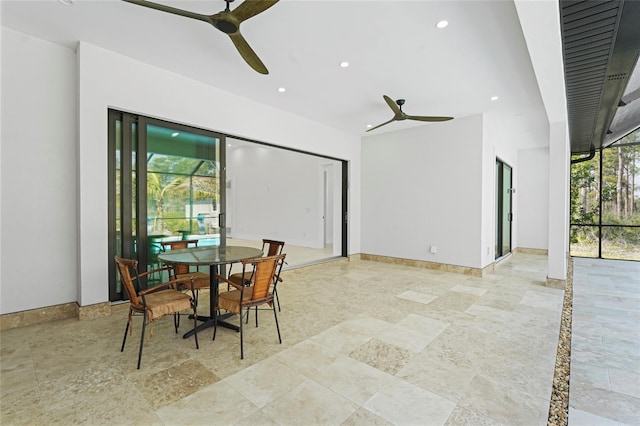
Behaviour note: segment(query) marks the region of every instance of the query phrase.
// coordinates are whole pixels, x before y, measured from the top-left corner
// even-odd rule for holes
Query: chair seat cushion
[[[191,297],[184,293],[171,289],[154,292],[146,295],[145,296],[147,311],[147,317],[148,321],[152,321],[165,315],[185,310],[189,310],[192,308],[191,301]]]
[[[179,280],[185,279],[189,280],[192,276],[194,279],[194,289],[210,288],[210,275],[203,272],[191,272],[189,273],[181,274],[177,274],[176,277]],[[189,284],[185,284],[183,288],[190,289]]]
[[[220,293],[218,297],[218,304],[219,308],[224,309],[230,312],[237,314],[240,312],[240,304],[241,290],[233,290],[226,292]],[[244,291],[243,297],[243,301],[247,301],[252,298],[253,288],[248,286]]]

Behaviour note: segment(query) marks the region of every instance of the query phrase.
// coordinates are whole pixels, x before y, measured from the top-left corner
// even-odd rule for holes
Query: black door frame
[[[495,259],[498,259],[512,252],[512,232],[513,214],[512,210],[513,204],[513,197],[509,196],[509,212],[506,219],[509,224],[509,232],[508,251],[504,253],[503,248],[505,244],[504,238],[503,227],[505,219],[504,214],[504,194],[507,189],[511,195],[513,192],[513,167],[497,157],[496,158],[496,225],[496,246]],[[508,182],[508,187],[505,187],[504,176],[504,166],[510,168],[510,182]]]
[[[147,194],[146,187],[147,159],[147,125],[151,125],[173,129],[179,132],[188,132],[218,139],[220,146],[217,160],[221,165],[225,164],[225,136],[216,132],[136,114],[109,109],[108,114],[108,219],[108,237],[109,293],[110,301],[124,300],[125,296],[122,292],[117,292],[116,280],[117,276],[113,259],[118,252],[116,233],[116,189],[114,184],[116,169],[116,121],[121,120],[121,151],[130,154],[120,156],[121,166],[121,225],[120,256],[127,258],[136,258],[140,266],[148,264],[147,229]],[[135,167],[137,179],[136,184],[136,226],[137,248],[134,254],[132,234],[133,228],[131,220],[122,220],[122,218],[133,218],[132,175],[134,168],[131,154],[135,151],[136,162]],[[219,185],[221,202],[225,197],[225,185]],[[221,166],[219,180],[224,183],[225,175],[225,168]],[[224,217],[225,203],[219,202],[219,213]],[[220,242],[224,244],[224,230],[220,230]],[[134,138],[133,124],[135,125],[137,138]]]

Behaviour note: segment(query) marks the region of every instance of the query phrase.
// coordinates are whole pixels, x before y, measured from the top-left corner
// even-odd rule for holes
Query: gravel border
[[[572,309],[573,291],[573,259],[569,257],[568,264],[567,279],[563,303],[562,315],[560,329],[552,391],[549,410],[548,422],[548,426],[568,426],[570,370]]]

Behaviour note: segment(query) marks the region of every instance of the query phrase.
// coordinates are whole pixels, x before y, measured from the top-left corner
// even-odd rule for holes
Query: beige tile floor
[[[287,268],[306,266],[312,264],[338,257],[333,254],[333,245],[328,244],[322,249],[311,248],[309,247],[297,246],[290,244],[285,244],[283,252],[287,254],[286,263],[287,261]],[[229,238],[226,245],[247,246],[258,248],[262,248],[262,241],[248,240],[233,238]]]
[[[517,254],[484,278],[367,261],[333,262],[284,272],[284,283],[279,289],[283,311],[279,314],[283,343],[279,345],[272,316],[267,312],[260,312],[260,328],[248,327],[245,334],[245,360],[239,360],[239,334],[222,328],[213,342],[209,330],[200,334],[200,349],[196,351],[193,339],[184,340],[173,332],[171,318],[163,318],[153,325],[153,335],[146,341],[141,370],[135,369],[140,329],[139,317],[123,354],[119,351],[127,313],[120,309],[110,316],[87,321],[65,320],[0,332],[1,424],[124,424],[371,425],[546,424],[559,328],[563,291],[544,286],[547,261],[545,256]],[[200,311],[208,311],[205,296]],[[189,322],[183,323],[181,331],[187,331]]]
[[[573,426],[586,425],[640,425],[640,262],[585,259],[574,258],[573,286],[574,294],[573,301],[569,424]]]

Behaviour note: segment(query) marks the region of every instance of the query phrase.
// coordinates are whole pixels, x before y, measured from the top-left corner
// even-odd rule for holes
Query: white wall
[[[2,246],[3,224],[3,203],[2,194],[3,176],[1,170],[3,169],[2,164],[2,118],[2,86],[3,88],[2,79],[3,70],[2,67],[2,48],[1,50],[3,35],[4,31],[0,27],[0,313],[2,313],[1,299],[2,299],[2,252]],[[0,8],[0,23],[2,16],[2,8]]]
[[[495,261],[496,227],[497,216],[496,209],[496,158],[501,160],[512,168],[512,188],[517,189],[512,195],[512,207],[513,219],[511,233],[511,243],[512,249],[518,246],[518,225],[519,221],[518,200],[518,172],[519,168],[518,161],[518,147],[522,145],[522,130],[509,125],[509,115],[502,113],[494,112],[483,115],[483,137],[484,145],[483,160],[483,188],[482,247],[483,267]]]
[[[550,153],[549,172],[549,209],[548,278],[559,280],[567,280],[567,257],[569,249],[569,187],[570,165],[570,153],[568,129],[567,122],[557,122],[551,124],[549,131],[550,135],[550,142],[549,149]]]
[[[107,107],[115,108],[347,160],[349,164],[350,197],[349,253],[358,253],[360,249],[360,139],[354,136],[222,91],[82,42],[76,54],[70,50],[2,27],[2,193],[1,314],[76,301],[82,306],[108,301],[107,206]],[[37,274],[26,285],[24,277],[26,270]]]
[[[77,203],[76,184],[77,180],[76,113],[76,76],[75,53],[69,49],[2,28],[2,71],[1,88],[2,114],[0,188],[2,207],[0,226],[1,255],[0,260],[0,314],[71,302],[77,300]]]
[[[496,219],[495,204],[496,189],[495,162],[497,157],[513,168],[512,185],[516,192],[512,194],[512,249],[519,247],[547,249],[546,236],[548,232],[548,214],[539,208],[545,203],[544,197],[548,197],[548,179],[549,162],[548,151],[549,125],[541,105],[532,104],[529,114],[536,118],[528,128],[521,127],[519,122],[510,119],[512,112],[493,112],[484,115],[484,135],[483,178],[484,182],[483,209],[483,267],[495,260]],[[537,238],[535,242],[530,239],[533,233]],[[547,155],[542,154],[546,149]],[[537,206],[532,210],[531,206]]]
[[[541,108],[535,111],[540,125],[534,130],[520,128],[517,123],[509,120],[511,112],[493,112],[478,116],[462,118],[436,125],[430,125],[363,138],[363,186],[362,251],[366,253],[482,268],[492,263],[495,258],[496,219],[495,204],[495,166],[497,157],[513,167],[513,199],[512,248],[520,247],[519,229],[545,237],[548,231],[548,215],[531,215],[529,206],[548,194],[548,155],[528,158],[522,171],[520,161],[522,147],[533,147],[545,145],[548,135],[548,124]],[[520,178],[524,175],[527,187],[534,186],[539,192],[522,194]],[[429,245],[435,245],[439,248],[436,254],[429,253]],[[526,152],[545,150],[540,148],[527,148]]]
[[[496,166],[496,148],[493,144],[484,142],[482,152],[482,185],[481,228],[481,243],[480,247],[481,265],[482,268],[494,262],[495,258],[496,232]],[[483,140],[488,138],[484,135]],[[483,127],[485,134],[487,132]]]
[[[224,92],[206,85],[97,47],[81,42],[79,48],[79,70],[80,210],[80,238],[83,255],[81,266],[82,306],[107,300],[107,248],[105,243],[107,235],[107,163],[106,158],[107,108],[112,107],[230,134],[348,160],[350,165],[350,190],[349,207],[353,215],[349,235],[349,253],[359,253],[359,233],[360,143],[359,138],[287,113]]]
[[[482,153],[483,118],[479,115],[453,120],[448,122],[428,124],[404,130],[364,137],[362,144],[362,209],[364,213],[362,219],[362,253],[429,261],[477,268],[481,266]],[[431,254],[428,249],[432,245],[437,246],[437,253]]]
[[[79,48],[79,89],[80,187],[80,238],[83,254],[80,279],[83,291],[79,304],[86,305],[105,301],[107,288],[107,248],[105,244],[107,228],[107,164],[106,160],[107,108],[112,107],[266,142],[332,156],[350,161],[350,210],[353,214],[349,236],[349,253],[359,251],[359,208],[360,142],[358,138],[296,116],[226,93],[214,88],[100,48],[81,42]]]
[[[228,221],[231,220],[233,238],[260,240],[265,237],[284,240],[289,244],[322,249],[324,247],[323,220],[323,194],[324,188],[323,175],[325,163],[336,163],[338,172],[340,171],[339,162],[262,145],[242,143],[236,149],[232,140],[232,147],[226,151],[227,179],[232,181],[233,206],[227,213]],[[331,192],[340,191],[340,180],[337,176],[338,187]],[[331,217],[337,216],[335,211]]]
[[[519,219],[518,223],[519,247],[525,248],[548,249],[549,211],[549,148],[538,148],[519,151],[519,187],[517,193],[519,204]]]

